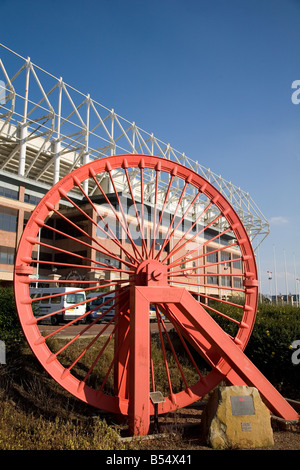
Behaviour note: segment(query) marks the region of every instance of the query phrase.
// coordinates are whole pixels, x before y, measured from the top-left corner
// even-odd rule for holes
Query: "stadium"
[[[67,175],[92,161],[115,155],[153,155],[191,169],[210,183],[229,201],[245,228],[255,251],[269,233],[269,224],[249,194],[179,151],[120,116],[112,109],[107,109],[88,95],[83,94],[31,62],[2,45],[0,51],[0,234],[1,240],[0,285],[12,285],[16,250],[25,226],[33,210],[46,193]],[[80,189],[77,185],[68,197],[60,200],[61,215],[55,214],[40,232],[39,243],[33,252],[33,257],[36,262],[31,276],[33,281],[39,278],[59,280],[115,280],[116,269],[121,280],[126,279],[131,273],[127,273],[135,251],[144,249],[164,253],[172,261],[172,251],[178,240],[185,235],[189,241],[181,249],[177,283],[190,283],[192,291],[200,295],[226,297],[237,294],[242,286],[242,274],[239,249],[233,242],[234,238],[214,204],[208,208],[204,197],[198,199],[194,205],[195,188],[184,190],[181,178],[172,178],[172,186],[168,176],[149,169],[144,171],[142,180],[138,169],[130,170],[130,180],[124,169],[115,170],[113,175],[103,174],[95,180],[84,181]],[[127,213],[137,239],[134,245],[120,224],[120,215],[123,210]],[[142,235],[136,210],[137,203],[147,212]],[[106,227],[114,225],[114,238],[123,242],[113,244]],[[172,241],[165,238],[171,225],[177,230]],[[72,227],[70,238],[63,235],[67,230],[65,226],[68,220]],[[161,225],[154,230],[153,219],[154,212]],[[197,278],[193,284],[189,278],[193,271],[197,273]],[[186,218],[182,215],[187,207],[192,208]],[[96,243],[102,247],[99,251],[94,249]]]

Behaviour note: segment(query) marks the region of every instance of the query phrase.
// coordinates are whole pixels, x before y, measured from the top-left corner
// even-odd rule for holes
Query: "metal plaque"
[[[159,391],[155,391],[157,392],[150,392],[150,398],[153,404],[163,403],[165,400],[163,394]]]
[[[247,422],[243,422],[242,421],[241,426],[242,431],[250,431],[252,430],[251,423]]]
[[[252,396],[232,396],[230,397],[232,410],[232,415],[253,415],[255,414],[253,398]]]

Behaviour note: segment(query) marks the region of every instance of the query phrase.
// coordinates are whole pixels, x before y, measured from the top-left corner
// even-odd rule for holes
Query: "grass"
[[[120,450],[139,449],[153,447],[154,443],[137,441],[123,441],[118,438],[121,428],[115,416],[100,412],[73,397],[52,379],[38,362],[26,343],[20,343],[14,348],[10,347],[8,352],[6,365],[0,365],[0,450]],[[177,435],[170,431],[170,438],[165,439],[164,445],[169,449],[178,449],[184,445],[179,439],[180,431],[177,426]],[[97,371],[97,376],[100,381],[113,354],[113,343],[106,352],[107,356],[103,362],[103,368]],[[84,346],[83,342],[73,350],[69,349],[61,360],[69,363]],[[167,390],[166,379],[162,368],[158,368],[159,373],[156,378],[158,388],[163,391]],[[162,357],[154,339],[153,344],[154,361],[161,361]],[[174,391],[182,389],[182,383],[179,375],[174,382]],[[50,346],[56,350],[62,347],[64,340],[59,341],[55,340]],[[176,365],[171,360],[170,365],[170,374],[176,379]],[[188,371],[188,367],[185,363],[186,374],[189,380],[194,380],[194,372]],[[79,377],[81,373],[79,368],[76,373]],[[108,382],[108,389],[112,386],[112,382]]]
[[[179,423],[175,435],[171,433],[166,439],[157,441],[122,441],[118,437],[121,428],[115,417],[95,410],[72,396],[52,379],[38,362],[25,342],[12,340],[8,345],[6,365],[0,365],[0,450],[123,450],[153,448],[168,449],[186,449],[189,444],[180,437],[182,432]],[[267,306],[260,308],[248,349],[248,356],[255,362],[266,376],[270,375],[270,380],[275,373],[282,375],[286,369],[286,378],[285,383],[288,398],[299,399],[299,374],[298,367],[291,367],[290,362],[291,351],[287,347],[293,339],[299,338],[299,309],[280,309]],[[182,380],[170,351],[166,344],[166,350],[169,355],[169,366],[175,393],[183,388]],[[100,383],[113,356],[113,344],[109,344],[95,378]],[[68,365],[86,345],[78,342],[75,349],[68,348],[59,359]],[[168,394],[164,366],[157,368],[156,385],[164,394]],[[189,384],[196,381],[195,371],[190,368],[188,359],[184,355],[182,350],[181,363]],[[153,337],[152,352],[156,363],[163,364],[161,352],[157,337]],[[50,345],[55,350],[59,350],[63,344],[62,339]],[[108,378],[106,393],[112,388],[112,377]],[[81,378],[84,369],[76,368],[75,373]],[[176,347],[174,337],[171,342]],[[172,422],[176,423],[176,415]],[[96,350],[101,345],[95,345]],[[267,366],[263,371],[265,361]],[[98,386],[96,382],[90,385]],[[272,339],[272,344],[267,342]]]
[[[15,350],[10,350],[7,359],[7,365],[0,365],[0,450],[124,450],[124,444],[120,442],[116,433],[105,420],[95,414],[95,410],[75,399],[50,378],[34,357],[26,344],[22,344]]]
[[[17,407],[15,403],[4,399],[0,404],[0,449],[3,450],[124,450],[125,446],[119,442],[114,431],[103,421],[98,418],[85,422],[79,421],[75,421],[57,416],[53,419],[46,418],[43,416],[37,416],[32,413],[27,413]]]

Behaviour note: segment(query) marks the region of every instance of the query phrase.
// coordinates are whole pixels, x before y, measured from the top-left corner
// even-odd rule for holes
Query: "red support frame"
[[[150,386],[149,375],[150,361],[149,328],[149,323],[147,315],[139,315],[138,312],[149,312],[150,303],[163,303],[168,304],[171,310],[175,306],[184,316],[188,320],[189,325],[181,323],[182,330],[190,336],[193,330],[194,342],[210,361],[211,351],[208,355],[208,348],[213,351],[213,355],[218,354],[220,358],[214,366],[220,373],[220,379],[227,378],[232,384],[239,385],[243,383],[257,388],[264,402],[274,414],[286,420],[299,420],[299,415],[248,358],[240,348],[222,329],[186,289],[166,286],[134,286],[132,290],[130,337],[131,377],[129,401],[129,416],[130,428],[133,435],[148,435],[150,422],[150,411],[149,406]]]
[[[131,302],[130,307],[131,311],[130,324],[130,360],[129,367],[130,373],[129,396],[129,404],[128,415],[130,432],[134,435],[147,435],[149,431],[150,421],[150,342],[149,319],[148,314],[150,307],[148,299],[132,286],[131,291]]]

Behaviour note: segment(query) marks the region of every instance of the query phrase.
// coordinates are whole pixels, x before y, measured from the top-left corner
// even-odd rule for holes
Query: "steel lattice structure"
[[[179,151],[138,127],[134,122],[130,122],[91,98],[89,94],[85,95],[37,66],[29,58],[25,59],[1,44],[0,69],[0,174],[14,174],[23,179],[35,182],[49,189],[66,175],[83,165],[99,158],[119,154],[139,154],[159,156],[179,163],[195,171],[216,187],[232,205],[245,227],[255,250],[269,233],[269,224],[249,194]],[[148,177],[148,193],[150,198],[154,179],[150,171]],[[160,185],[162,193],[168,182],[162,179]],[[84,188],[89,194],[93,194],[95,187]],[[190,194],[185,202],[188,203],[194,195]],[[207,215],[213,220],[216,214],[212,213]],[[177,195],[174,190],[173,197],[176,203]],[[222,229],[222,221],[219,221],[219,228]]]

